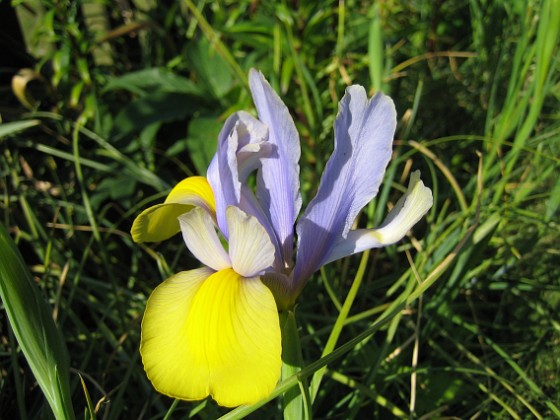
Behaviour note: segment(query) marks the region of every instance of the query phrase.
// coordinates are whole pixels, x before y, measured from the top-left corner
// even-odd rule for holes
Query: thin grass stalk
[[[219,35],[205,18],[195,4],[190,0],[184,0],[185,4],[191,12],[198,23],[202,31],[210,43],[222,57],[231,68],[241,84],[248,90],[249,88],[246,74],[239,65],[226,45],[221,40]]]
[[[255,411],[272,400],[281,395],[290,388],[294,386],[304,378],[308,377],[339,358],[356,347],[360,343],[373,335],[393,319],[397,315],[401,312],[404,306],[403,301],[389,311],[385,312],[367,329],[325,356],[316,361],[309,364],[301,370],[298,374],[280,382],[272,393],[264,399],[250,406],[241,406],[220,417],[220,420],[240,419]]]
[[[542,8],[539,14],[539,22],[536,40],[531,46],[531,55],[525,58],[527,64],[534,60],[534,69],[528,77],[530,84],[524,94],[527,100],[522,101],[524,118],[513,119],[523,121],[516,133],[513,142],[513,146],[507,157],[505,168],[506,177],[501,179],[493,203],[497,203],[505,191],[505,185],[508,181],[508,177],[513,171],[520,156],[521,151],[527,142],[538,121],[542,107],[551,87],[550,81],[554,70],[551,66],[553,59],[553,52],[556,48],[560,28],[560,16],[556,11],[560,5],[559,0],[545,0],[542,4]]]
[[[387,409],[392,415],[398,418],[408,418],[409,416],[395,404],[388,399],[372,390],[368,387],[357,381],[339,372],[334,371],[330,371],[326,374],[334,380],[353,389],[366,396],[380,406]],[[354,416],[349,416],[349,418],[354,418]]]
[[[307,120],[307,124],[314,133],[316,129],[316,120],[310,98],[303,68],[304,66],[303,62],[296,49],[292,28],[289,22],[282,21],[289,51],[292,60],[294,64],[294,70],[295,70],[301,91],[301,99],[303,103],[303,110]]]
[[[336,320],[322,353],[322,357],[324,357],[331,353],[335,347],[351,308],[353,304],[362,281],[368,261],[370,252],[366,250],[363,254],[361,258],[359,267],[350,289],[339,314]],[[315,373],[312,380],[310,389],[311,395],[311,400],[314,401],[319,390],[322,379],[325,373],[326,368],[322,368]]]
[[[370,79],[371,84],[375,93],[380,92],[384,90],[383,84],[385,63],[384,65],[384,49],[382,28],[378,2],[376,3],[369,9],[372,16],[369,27],[368,42],[368,63]]]
[[[16,398],[20,416],[22,420],[28,419],[26,406],[25,401],[25,391],[24,386],[22,382],[21,377],[20,365],[18,361],[18,355],[16,351],[11,351],[10,353],[11,365],[13,373],[16,391]],[[12,328],[8,328],[8,333],[9,345],[11,349],[17,349],[17,343],[13,333]]]
[[[513,358],[496,343],[487,336],[483,336],[483,339],[486,345],[493,349],[518,375],[528,386],[531,390],[543,400],[545,405],[556,415],[560,418],[560,409],[546,395],[542,390],[516,362]],[[467,323],[460,319],[453,318],[452,321],[464,328],[473,333],[477,332],[476,326]]]

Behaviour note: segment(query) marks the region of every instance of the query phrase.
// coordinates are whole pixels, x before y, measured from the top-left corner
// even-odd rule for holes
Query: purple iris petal
[[[268,141],[275,147],[270,157],[262,160],[262,167],[258,173],[257,186],[257,196],[272,225],[281,248],[282,258],[287,265],[291,264],[293,249],[293,227],[301,206],[301,196],[299,190],[299,164],[300,150],[299,137],[294,123],[287,108],[265,79],[261,73],[252,69],[249,76],[249,82],[255,105],[258,112],[259,119],[268,126],[269,132]]]
[[[241,205],[242,186],[245,182],[248,175],[259,166],[261,159],[271,153],[271,146],[266,142],[267,132],[266,126],[246,112],[241,111],[234,114],[227,119],[219,135],[217,151],[207,171],[207,178],[213,190],[216,201],[216,216],[219,228],[227,239],[228,231],[226,219],[226,208],[230,205],[238,206],[246,211]]]
[[[396,126],[396,112],[392,100],[381,93],[369,100],[363,87],[359,86],[350,86],[339,104],[339,112],[335,122],[335,149],[327,164],[316,196],[310,203],[297,225],[298,243],[297,257],[293,280],[297,290],[301,290],[308,278],[329,259],[329,254],[337,242],[346,237],[359,212],[377,193],[391,155],[393,137]]]

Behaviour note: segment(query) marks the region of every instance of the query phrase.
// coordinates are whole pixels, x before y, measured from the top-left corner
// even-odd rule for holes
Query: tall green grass
[[[282,394],[294,394],[297,404],[287,408],[314,418],[560,417],[560,268],[558,264],[560,187],[559,56],[560,5],[558,0],[409,2],[311,1],[225,1],[60,3],[39,0],[13,5],[23,23],[40,18],[44,25],[24,35],[37,72],[25,89],[33,109],[25,108],[11,91],[10,76],[26,64],[17,64],[23,49],[8,41],[0,75],[5,75],[0,102],[0,181],[2,221],[0,266],[3,310],[0,314],[0,418],[77,417],[120,418],[240,418],[253,413],[260,418],[282,418]],[[193,402],[174,401],[155,392],[145,376],[138,353],[140,322],[148,294],[172,273],[198,266],[179,237],[162,244],[135,245],[128,234],[133,218],[148,205],[162,201],[171,186],[186,176],[205,173],[222,123],[232,111],[252,108],[245,75],[252,66],[261,69],[288,105],[302,138],[301,184],[305,203],[313,196],[333,144],[332,124],[346,85],[362,84],[372,93],[382,90],[393,97],[400,115],[393,157],[377,199],[360,216],[360,226],[377,226],[404,190],[411,171],[420,168],[436,202],[424,221],[399,244],[327,265],[314,276],[298,302],[294,318],[303,348],[303,366],[286,373],[271,397],[261,403],[228,411],[209,401]]]

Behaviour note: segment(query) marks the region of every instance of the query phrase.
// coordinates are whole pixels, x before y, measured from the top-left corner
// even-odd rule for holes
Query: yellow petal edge
[[[180,228],[177,217],[189,211],[194,207],[202,207],[215,217],[215,199],[211,188],[206,178],[199,176],[195,176],[186,178],[180,182],[171,190],[164,203],[158,204],[146,209],[137,216],[133,223],[131,230],[131,235],[134,241],[138,243],[147,242],[159,242],[167,239],[179,232]]]
[[[257,402],[271,393],[279,379],[281,368],[281,335],[277,308],[271,292],[258,277],[244,278],[229,268],[214,273],[208,267],[176,274],[157,287],[149,298],[142,325],[141,354],[145,370],[154,387],[161,393],[184,400],[196,400],[211,396],[222,406],[230,407]]]

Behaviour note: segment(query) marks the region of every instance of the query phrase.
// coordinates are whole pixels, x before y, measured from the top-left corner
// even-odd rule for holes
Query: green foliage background
[[[305,205],[313,195],[333,145],[332,124],[346,85],[362,84],[372,93],[382,90],[394,98],[399,118],[394,157],[377,200],[365,209],[359,224],[375,227],[404,190],[411,170],[421,168],[424,180],[434,191],[435,207],[401,244],[331,264],[315,275],[298,302],[297,315],[308,376],[316,387],[312,410],[315,418],[560,417],[560,284],[558,207],[560,203],[559,152],[560,147],[559,0],[322,1],[108,1],[1,0],[0,157],[1,222],[12,237],[1,236],[3,300],[23,275],[10,272],[9,242],[13,239],[32,276],[29,286],[56,322],[68,351],[70,371],[65,373],[76,417],[123,418],[216,418],[228,412],[211,402],[177,402],[155,393],[144,374],[138,354],[140,323],[146,299],[153,288],[172,273],[198,266],[179,237],[162,244],[136,245],[128,234],[133,218],[145,207],[163,200],[170,187],[186,176],[205,173],[223,120],[235,110],[253,110],[246,77],[251,66],[261,70],[290,108],[302,140],[301,181]],[[0,319],[0,413],[2,418],[49,418],[50,409],[32,372],[19,331],[30,340],[39,328],[20,313],[35,310],[4,301]],[[229,416],[242,416],[254,410],[257,418],[281,418],[281,405],[275,398],[264,406],[233,411]],[[296,382],[280,384],[279,393]]]

